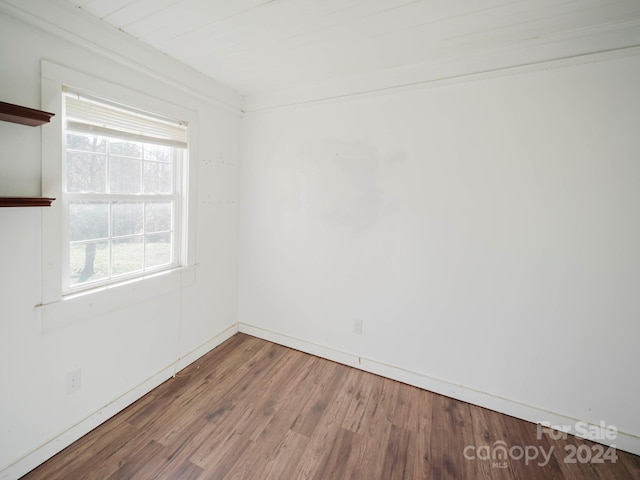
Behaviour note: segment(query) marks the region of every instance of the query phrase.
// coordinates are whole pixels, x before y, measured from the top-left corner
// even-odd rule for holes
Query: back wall
[[[616,443],[640,454],[640,386],[634,373],[639,364],[640,312],[640,176],[638,120],[640,109],[640,58],[630,57],[594,63],[482,78],[249,113],[244,119],[241,197],[239,319],[243,330],[398,378],[447,394],[534,421],[585,421],[616,426],[623,433]],[[354,320],[363,320],[363,334],[354,334]]]

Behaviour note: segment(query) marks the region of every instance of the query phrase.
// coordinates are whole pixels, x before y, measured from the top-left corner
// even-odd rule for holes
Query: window
[[[195,283],[196,275],[198,112],[186,106],[191,100],[177,92],[173,102],[163,85],[149,78],[139,78],[123,85],[42,59],[41,64],[42,109],[55,114],[46,128],[41,128],[42,148],[42,196],[57,198],[49,208],[42,209],[41,295],[37,310],[43,331],[100,316],[112,311],[174,293]]]
[[[183,258],[182,248],[184,231],[183,213],[185,163],[187,159],[187,122],[175,121],[66,89],[63,99],[62,213],[63,218],[62,293],[69,293],[134,278],[180,266]]]

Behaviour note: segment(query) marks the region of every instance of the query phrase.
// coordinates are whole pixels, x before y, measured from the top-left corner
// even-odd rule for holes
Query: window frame
[[[93,304],[104,304],[105,308],[111,308],[110,301],[102,301],[99,297],[111,297],[117,289],[119,306],[138,302],[146,297],[156,297],[152,284],[160,282],[170,290],[192,283],[195,279],[195,255],[197,164],[197,133],[198,121],[197,112],[156,97],[47,61],[41,60],[41,87],[42,109],[55,114],[50,123],[42,128],[42,195],[58,199],[48,208],[42,210],[42,286],[40,307],[44,312],[51,311],[59,312],[60,304],[69,302],[79,297],[91,297]],[[182,200],[178,213],[182,221],[179,243],[180,254],[175,267],[128,278],[118,278],[106,284],[79,289],[65,290],[64,285],[65,264],[64,245],[69,225],[64,223],[67,199],[63,193],[65,148],[64,141],[63,91],[67,88],[81,92],[141,111],[164,117],[188,122],[187,159],[183,162],[179,187]],[[162,280],[152,280],[161,275],[170,277]]]

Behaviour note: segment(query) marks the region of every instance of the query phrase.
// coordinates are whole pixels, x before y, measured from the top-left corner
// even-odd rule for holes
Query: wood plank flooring
[[[582,447],[583,456],[593,450],[595,444],[572,437],[555,441],[548,433],[536,438],[536,425],[242,334],[238,334],[22,478],[27,480],[204,479],[321,479],[385,479],[583,479],[606,480],[640,479],[640,457],[618,451],[616,463],[566,463],[567,449]],[[503,459],[478,459],[488,452],[497,453],[501,441],[512,454]],[[527,450],[536,459],[516,458]],[[553,452],[545,463],[540,449]]]

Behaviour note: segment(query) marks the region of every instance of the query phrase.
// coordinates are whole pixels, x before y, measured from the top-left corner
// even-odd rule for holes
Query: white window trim
[[[42,127],[42,196],[57,198],[50,207],[42,209],[42,286],[41,303],[37,306],[42,315],[43,329],[47,329],[47,324],[63,317],[69,322],[69,314],[77,310],[81,305],[104,306],[92,309],[91,317],[113,310],[115,294],[117,307],[121,308],[158,296],[191,283],[195,280],[197,172],[198,119],[197,112],[139,92],[42,59],[41,66],[42,109],[55,114],[50,123]],[[182,169],[183,185],[187,192],[181,213],[185,227],[181,239],[181,267],[81,292],[64,295],[62,290],[64,207],[62,200],[63,111],[62,92],[64,86],[91,93],[134,108],[189,122],[188,160]]]

